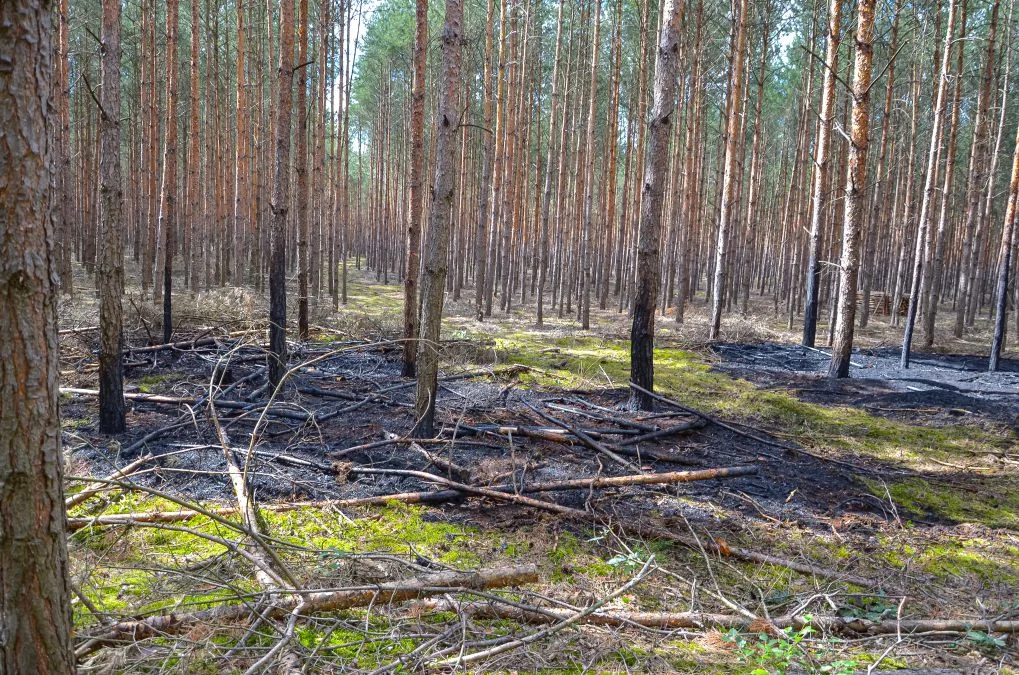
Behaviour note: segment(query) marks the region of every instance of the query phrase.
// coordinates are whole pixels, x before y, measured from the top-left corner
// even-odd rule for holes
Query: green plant
[[[796,631],[791,626],[781,630],[777,637],[763,633],[751,635],[741,633],[734,628],[729,630],[724,639],[734,644],[737,650],[737,656],[740,662],[751,666],[751,675],[783,675],[791,669],[803,670],[810,673],[822,673],[828,675],[848,675],[856,671],[858,664],[855,660],[839,659],[823,662],[825,654],[831,651],[834,640],[825,640],[811,648],[805,641],[816,632],[811,623],[811,615],[804,615],[805,625]]]

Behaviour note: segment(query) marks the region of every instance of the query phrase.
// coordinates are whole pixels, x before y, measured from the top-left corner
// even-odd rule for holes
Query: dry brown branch
[[[1010,634],[1019,632],[1019,620],[965,620],[913,619],[873,621],[861,618],[849,618],[811,615],[810,625],[825,632],[851,636],[896,634],[940,633],[966,633],[970,631]],[[592,613],[582,618],[582,623],[619,627],[635,626],[659,629],[750,629],[763,621],[743,616],[701,612],[628,612],[612,611]],[[488,619],[509,619],[523,623],[548,624],[567,618],[576,613],[564,609],[544,607],[529,610],[490,601],[457,603],[456,608],[473,618]],[[798,630],[809,624],[803,615],[772,618],[771,622],[777,629],[792,628]],[[453,605],[446,600],[417,606],[416,611],[426,607],[437,611],[454,611]]]

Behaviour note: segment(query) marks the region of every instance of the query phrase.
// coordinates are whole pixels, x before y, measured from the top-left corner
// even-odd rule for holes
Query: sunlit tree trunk
[[[309,233],[309,201],[307,167],[308,161],[308,117],[310,113],[307,103],[308,71],[308,0],[300,0],[297,30],[298,50],[298,58],[296,76],[296,112],[297,120],[295,137],[296,143],[295,155],[296,193],[294,204],[297,222],[298,292],[298,338],[305,342],[309,336]]]
[[[179,0],[168,0],[166,24],[166,125],[156,253],[158,283],[154,283],[154,298],[156,302],[162,301],[163,317],[163,342],[170,343],[172,335],[172,277],[177,217],[176,193],[177,189],[177,122],[176,118],[177,104],[177,43],[179,16]]]
[[[860,227],[865,208],[864,192],[867,187],[867,158],[869,142],[870,91],[873,54],[875,0],[859,0],[857,28],[855,39],[856,46],[851,121],[851,134],[845,190],[842,252],[839,276],[839,295],[829,376],[836,378],[848,377],[854,333],[859,257],[859,241]]]
[[[841,41],[841,29],[843,0],[830,0],[829,17],[819,127],[815,153],[811,203],[812,207],[808,242],[806,288],[802,342],[804,346],[813,347],[815,343],[818,315],[820,272],[819,251],[821,230],[827,203],[824,197],[828,187],[830,139],[835,117],[835,85],[838,74],[838,52]]]
[[[925,244],[929,239],[929,235],[932,208],[938,171],[938,161],[941,152],[944,123],[945,103],[957,4],[957,0],[951,0],[938,82],[936,89],[936,99],[925,183],[919,216],[909,305],[902,345],[900,364],[902,368],[908,368],[914,327],[920,302],[920,290],[922,277],[924,273],[924,254]]]
[[[442,39],[442,69],[435,135],[436,143],[434,180],[429,211],[428,233],[425,251],[422,299],[421,338],[417,363],[417,380],[414,435],[418,437],[431,437],[435,435],[435,398],[437,390],[438,354],[450,228],[450,214],[453,202],[455,169],[454,162],[455,143],[459,117],[458,93],[460,85],[461,39],[463,0],[446,0],[445,24]]]
[[[675,115],[675,94],[679,53],[681,0],[666,0],[662,10],[665,18],[662,24],[655,64],[654,91],[654,103],[648,136],[648,148],[642,183],[643,195],[637,249],[637,276],[631,333],[631,381],[650,392],[654,387],[654,321],[660,282],[660,238],[664,188],[668,177],[669,144]],[[629,405],[638,410],[653,410],[653,399],[647,394],[633,389]]]

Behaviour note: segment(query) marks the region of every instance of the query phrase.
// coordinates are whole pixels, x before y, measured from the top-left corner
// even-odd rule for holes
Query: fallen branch
[[[666,428],[661,429],[638,436],[622,440],[615,449],[618,451],[623,447],[658,439],[704,427],[707,423],[705,420],[698,418],[691,421],[682,423]]]
[[[701,418],[708,422],[726,429],[732,432],[755,441],[761,443],[786,450],[797,451],[797,449],[787,445],[751,434],[738,428],[728,424],[712,416],[679,403],[673,400],[650,391],[630,381],[629,386],[659,401]]]
[[[203,398],[199,399],[140,393],[129,392],[124,394],[124,399],[147,403],[170,405],[179,405],[198,406],[207,404],[207,399]],[[307,421],[315,418],[315,414],[271,407],[266,411],[269,415],[302,421]],[[258,404],[232,400],[225,400],[217,398],[214,403],[216,407],[221,408],[248,411],[259,410]],[[59,391],[63,394],[98,397],[98,390],[61,387]]]
[[[109,483],[92,483],[79,492],[69,497],[65,501],[65,509],[70,509],[86,501],[93,496],[98,493],[109,489]],[[147,454],[140,457],[126,466],[113,473],[104,479],[106,481],[115,481],[127,477],[153,458],[152,454]]]
[[[690,471],[587,478],[528,484],[515,488],[521,492],[531,493],[639,485],[672,484],[734,477],[757,474],[757,467],[747,466]],[[261,510],[280,513],[306,508],[346,508],[371,505],[381,505],[391,502],[434,504],[464,498],[467,493],[454,489],[409,492],[339,500],[289,502],[277,504],[263,504],[259,506]],[[90,517],[68,518],[68,529],[73,532],[86,527],[181,522],[205,514],[189,510],[140,512]],[[208,509],[218,516],[229,516],[239,513],[236,507]],[[499,485],[488,489],[511,493],[516,489],[511,485]],[[401,471],[384,469],[368,470],[353,468],[350,472],[368,472],[372,473]],[[300,460],[300,465],[315,468],[327,468],[317,463]]]
[[[871,635],[932,633],[967,633],[971,631],[1007,634],[1019,633],[1019,620],[960,620],[914,619],[872,621],[867,619],[811,615],[809,623],[803,615],[770,618],[770,625],[778,629],[791,628],[798,630],[808,625],[825,632],[852,636]],[[618,627],[639,627],[670,630],[681,629],[720,629],[755,630],[766,623],[766,619],[752,619],[744,616],[701,612],[631,612],[613,611],[592,613],[582,618],[582,623]],[[567,618],[576,613],[566,609],[545,607],[529,609],[487,601],[476,601],[454,604],[447,601],[421,603],[414,608],[418,614],[422,608],[437,611],[461,611],[472,618],[487,619],[509,619],[523,623],[550,624]]]
[[[287,590],[287,596],[279,599],[263,611],[263,620],[285,618],[303,603],[302,616],[332,612],[358,607],[381,605],[465,590],[481,590],[526,584],[539,580],[537,567],[532,564],[519,566],[485,569],[472,572],[448,571],[422,577],[361,587],[329,591]],[[85,634],[75,654],[79,659],[107,645],[183,633],[200,624],[219,624],[243,621],[251,617],[252,609],[248,604],[229,604],[187,614],[169,614],[122,622]]]
[[[432,465],[446,472],[447,477],[454,478],[461,481],[468,481],[472,478],[470,470],[427,450],[418,443],[411,440],[407,447],[421,455]],[[400,440],[400,436],[390,432],[385,432],[386,437],[392,440]]]
[[[585,609],[573,613],[563,618],[548,628],[518,639],[494,646],[488,649],[439,661],[436,665],[449,666],[455,667],[470,664],[515,649],[522,647],[546,637],[582,620],[613,600],[621,596],[647,576],[650,566],[654,559],[653,555],[632,579]]]
[[[618,464],[632,471],[640,472],[640,468],[617,454],[602,444],[595,440],[589,435],[579,428],[573,427],[540,410],[524,400],[524,404],[535,413],[547,421],[563,427],[569,431],[580,440],[583,444],[596,451],[604,455]]]

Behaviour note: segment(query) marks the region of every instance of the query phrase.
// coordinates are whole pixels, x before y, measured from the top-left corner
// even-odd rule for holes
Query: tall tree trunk
[[[843,240],[839,279],[839,297],[831,359],[828,374],[834,378],[848,378],[854,333],[857,286],[859,267],[859,234],[865,208],[864,192],[866,188],[869,139],[870,93],[873,54],[875,0],[860,0],[858,7],[851,129],[844,203]]]
[[[235,145],[233,211],[232,224],[233,239],[232,254],[228,261],[227,276],[237,285],[243,284],[243,276],[249,207],[248,186],[249,159],[248,152],[248,108],[245,66],[246,56],[246,37],[244,19],[244,0],[236,0],[237,19],[236,38],[237,42],[236,73],[236,138]],[[231,246],[225,249],[229,254]]]
[[[58,91],[57,96],[57,105],[59,113],[59,134],[60,142],[58,160],[60,195],[57,235],[59,243],[58,254],[59,275],[62,290],[69,295],[73,295],[73,281],[72,266],[74,230],[73,219],[74,187],[71,160],[70,106],[70,12],[68,0],[60,0],[59,15]]]
[[[49,0],[6,0],[0,6],[0,138],[0,228],[4,242],[0,249],[0,402],[0,502],[3,506],[0,534],[0,673],[42,673],[57,675],[75,672],[62,479],[63,461],[58,402],[57,281],[56,238],[52,183],[58,120],[50,104],[57,40],[54,6]]]
[[[830,139],[835,117],[835,83],[838,76],[838,52],[841,42],[842,0],[831,0],[829,11],[829,21],[818,136],[815,153],[810,230],[808,241],[808,255],[802,345],[812,348],[815,343],[818,315],[820,276],[819,248],[821,230],[827,205],[824,198],[828,186]]]
[[[416,7],[411,115],[410,123],[411,145],[410,170],[410,211],[408,219],[404,284],[404,343],[402,377],[414,377],[418,348],[417,341],[419,329],[418,298],[418,277],[420,273],[421,227],[423,203],[424,155],[424,116],[428,31],[428,0],[416,0]]]
[[[309,201],[307,168],[308,160],[308,117],[310,113],[307,103],[308,37],[308,0],[300,0],[297,31],[298,35],[297,89],[296,112],[297,117],[295,158],[296,188],[296,197],[294,201],[297,222],[298,292],[298,336],[301,341],[307,341],[309,337],[309,244],[309,227],[308,214],[310,207]],[[324,133],[324,125],[319,131]]]
[[[286,266],[287,222],[290,194],[290,159],[293,76],[294,26],[294,0],[280,0],[280,32],[279,65],[277,73],[277,116],[275,121],[273,193],[271,204],[272,213],[270,235],[269,284],[270,301],[269,312],[269,335],[268,380],[270,388],[279,388],[287,368],[286,321]]]
[[[886,179],[886,165],[895,79],[895,64],[898,41],[899,25],[901,9],[901,0],[897,0],[895,5],[890,44],[888,52],[889,63],[888,67],[885,99],[883,109],[879,153],[871,201],[871,207],[863,263],[863,275],[860,327],[865,328],[869,322],[871,291],[874,276],[873,263],[879,232],[883,224],[879,217],[884,211],[886,200],[882,200]]]
[[[1007,312],[1007,290],[1012,254],[1015,244],[1015,235],[1017,215],[1019,208],[1019,126],[1017,126],[1016,141],[1014,152],[1010,186],[999,251],[999,266],[997,282],[995,310],[995,324],[989,362],[989,371],[998,371],[1001,351],[1004,343]]]
[[[712,287],[712,307],[709,340],[715,340],[719,337],[726,273],[729,224],[733,216],[734,200],[739,170],[738,157],[742,139],[738,137],[742,118],[741,106],[743,101],[745,50],[749,6],[748,0],[741,0],[739,4],[739,15],[732,55],[733,62],[732,85],[729,101],[730,112],[726,123],[723,178],[715,258],[714,281]]]
[[[458,95],[460,83],[463,0],[446,0],[445,24],[442,39],[442,69],[435,136],[436,140],[434,184],[432,189],[423,277],[421,331],[417,363],[416,422],[413,433],[418,437],[434,437],[435,398],[437,390],[438,355],[450,229],[450,217],[453,200],[455,167],[454,163],[455,143],[459,117]]]
[[[483,74],[483,122],[485,129],[482,144],[482,170],[480,182],[480,193],[475,243],[475,317],[479,322],[484,318],[488,270],[489,224],[491,220],[490,209],[492,190],[494,154],[493,147],[495,134],[492,130],[493,98],[493,74],[494,30],[494,0],[487,0],[485,43]],[[539,314],[541,301],[539,297]]]
[[[187,166],[188,172],[187,178],[186,201],[187,214],[184,230],[186,240],[183,249],[184,275],[185,286],[191,290],[197,286],[197,276],[194,269],[195,253],[195,233],[201,231],[200,215],[202,214],[199,180],[199,173],[201,162],[200,152],[199,71],[200,22],[198,0],[191,0],[190,102],[190,113],[188,134],[189,146]]]
[[[175,239],[175,231],[177,226],[176,207],[177,177],[177,75],[178,71],[177,50],[179,15],[179,0],[167,0],[166,37],[166,126],[162,177],[161,185],[156,257],[162,283],[154,283],[154,297],[157,303],[161,298],[163,309],[163,342],[170,343],[172,336],[172,276]]]
[[[928,349],[933,346],[942,272],[942,262],[945,236],[948,225],[948,216],[955,166],[960,117],[961,90],[964,61],[968,6],[966,0],[962,0],[958,56],[949,127],[944,177],[940,195],[941,205],[936,232],[931,245],[925,253],[927,263],[922,281],[921,294],[923,325],[922,346]]]
[[[591,248],[592,213],[594,194],[594,153],[595,147],[594,132],[597,109],[597,95],[600,27],[601,23],[601,0],[595,0],[593,10],[595,18],[591,49],[589,107],[587,116],[586,145],[585,153],[587,160],[585,165],[582,244],[580,253],[583,257],[582,264],[580,297],[578,303],[582,329],[587,330],[590,326],[591,265],[593,256]]]
[[[901,353],[900,364],[902,368],[908,368],[909,364],[912,338],[920,300],[920,289],[924,266],[924,244],[929,236],[932,207],[938,170],[938,160],[941,151],[944,122],[945,103],[951,57],[952,39],[954,28],[957,0],[951,0],[939,75],[936,90],[936,99],[925,183],[918,224],[911,290]]]
[[[557,167],[556,156],[556,124],[560,93],[559,76],[563,35],[564,0],[559,0],[556,36],[556,46],[552,74],[550,104],[549,135],[543,190],[541,200],[538,264],[538,284],[536,302],[536,322],[539,327],[543,325],[544,300],[548,262],[548,226],[553,176]],[[565,117],[561,113],[558,117]],[[565,118],[561,123],[565,125]]]
[[[664,0],[663,18],[655,66],[654,99],[642,185],[642,195],[636,269],[637,275],[631,334],[631,381],[648,391],[653,390],[654,376],[654,321],[660,282],[660,238],[664,188],[668,178],[669,146],[675,114],[675,94],[679,53],[681,0]],[[648,411],[653,409],[653,398],[649,395],[634,389],[629,403],[634,409]]]
[[[971,268],[976,226],[980,217],[981,189],[985,182],[988,160],[989,125],[990,117],[989,111],[992,94],[991,87],[993,76],[995,46],[1000,0],[994,0],[986,42],[986,49],[973,128],[967,184],[965,215],[962,236],[962,247],[957,289],[956,311],[954,336],[961,339],[971,295],[975,270]]]
[[[102,67],[101,109],[99,113],[100,127],[100,188],[101,204],[96,281],[100,297],[99,408],[99,428],[102,433],[119,433],[125,430],[125,405],[123,396],[122,329],[122,311],[121,298],[124,290],[122,205],[123,201],[120,148],[120,75],[120,0],[104,0],[100,48]]]

